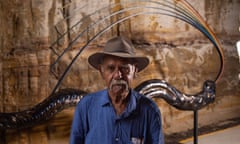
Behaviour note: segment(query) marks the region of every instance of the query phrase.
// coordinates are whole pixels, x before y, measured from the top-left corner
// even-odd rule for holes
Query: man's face
[[[128,60],[121,58],[113,56],[105,56],[103,61],[101,65],[100,66],[100,71],[102,76],[106,83],[110,93],[115,94],[122,94],[127,92],[128,93],[130,87],[133,79],[136,72],[136,67]]]

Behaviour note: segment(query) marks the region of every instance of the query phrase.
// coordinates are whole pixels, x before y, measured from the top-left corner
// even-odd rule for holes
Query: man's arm
[[[162,128],[162,122],[160,110],[157,108],[155,112],[153,112],[151,120],[150,133],[152,141],[152,144],[162,144],[166,143],[164,141],[164,136]]]
[[[86,113],[82,111],[84,111],[84,109],[81,104],[81,101],[77,106],[75,110],[75,111],[72,124],[70,138],[70,144],[84,144],[85,134],[84,128],[86,128],[86,125],[84,123],[84,113]]]

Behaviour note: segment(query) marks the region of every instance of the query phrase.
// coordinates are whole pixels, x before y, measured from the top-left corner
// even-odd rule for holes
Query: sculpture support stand
[[[0,142],[3,142],[3,144],[6,144],[6,130],[2,129],[0,131]]]
[[[194,126],[194,144],[198,144],[198,111],[196,110],[194,110],[194,124],[193,122]]]

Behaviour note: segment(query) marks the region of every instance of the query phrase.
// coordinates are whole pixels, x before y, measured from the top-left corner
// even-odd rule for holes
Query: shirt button
[[[116,136],[115,141],[119,141],[119,138],[117,137]]]

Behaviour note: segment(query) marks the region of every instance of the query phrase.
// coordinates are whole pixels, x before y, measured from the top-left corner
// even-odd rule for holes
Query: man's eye
[[[111,72],[113,72],[115,69],[115,67],[111,65],[109,66],[107,66],[107,70]]]
[[[123,66],[121,66],[121,71],[125,74],[129,73],[130,69],[129,66],[125,65]]]

